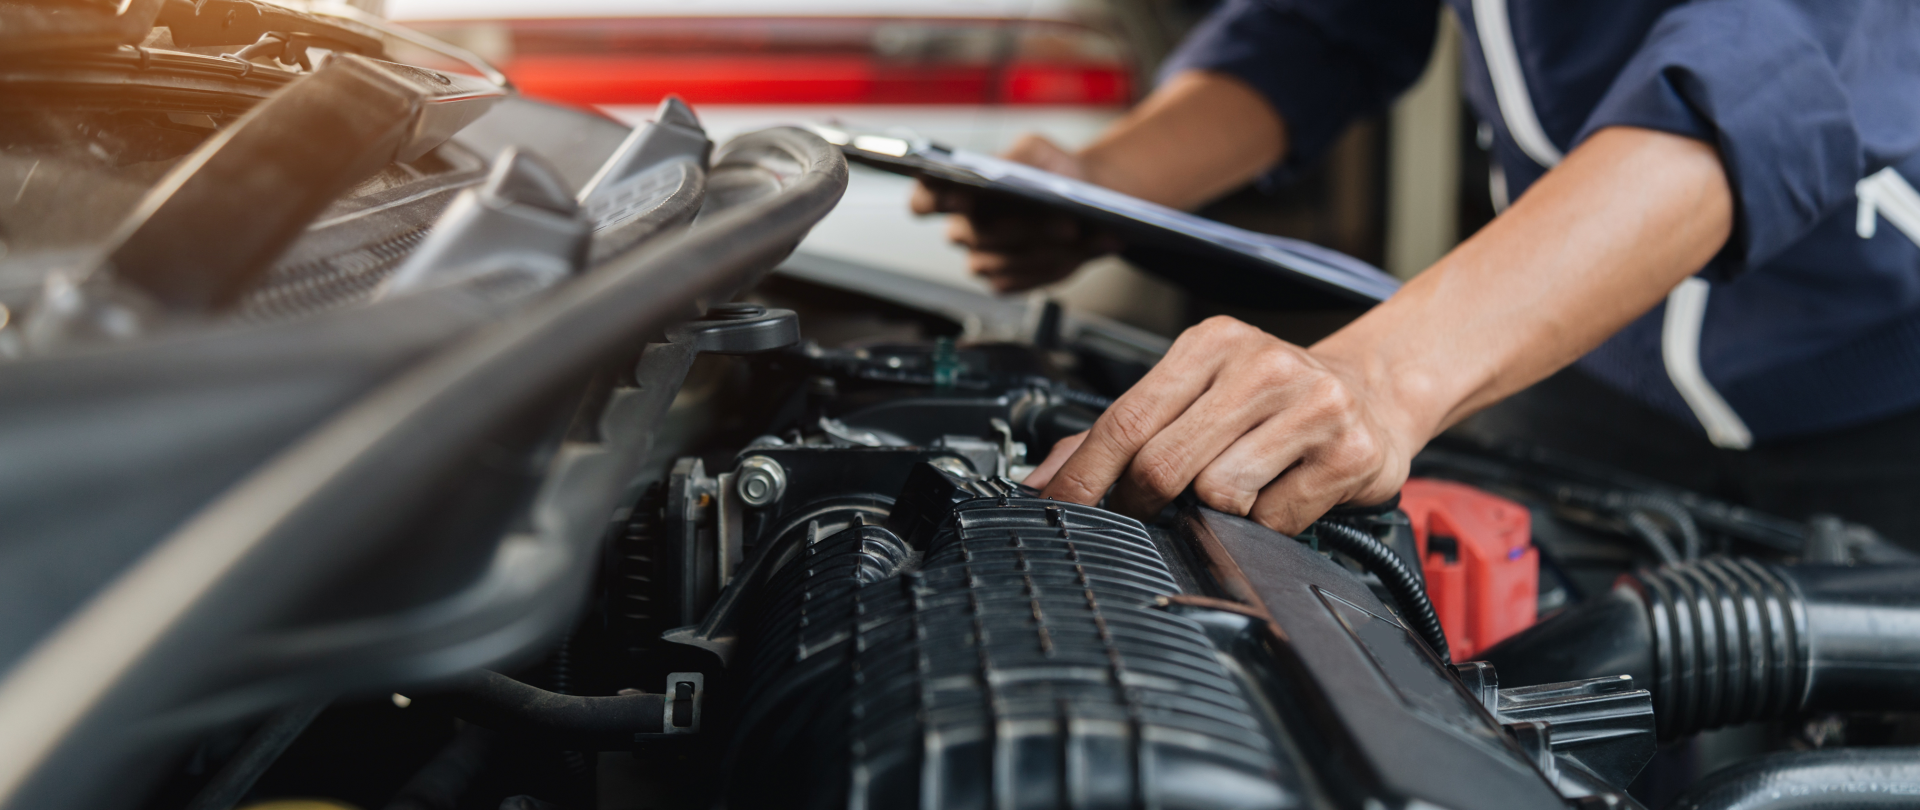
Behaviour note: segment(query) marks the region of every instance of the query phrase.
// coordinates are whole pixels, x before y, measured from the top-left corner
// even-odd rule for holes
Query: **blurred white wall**
[[[1458,242],[1458,225],[1462,103],[1461,96],[1461,36],[1457,20],[1451,12],[1442,11],[1440,32],[1430,64],[1420,81],[1396,103],[1391,113],[1388,170],[1387,227],[1385,251],[1386,270],[1402,279],[1413,277],[1442,256]]]

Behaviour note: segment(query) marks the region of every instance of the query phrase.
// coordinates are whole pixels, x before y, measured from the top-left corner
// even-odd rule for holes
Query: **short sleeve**
[[[1920,59],[1913,58],[1920,35],[1920,3],[1835,0],[1695,0],[1664,13],[1591,114],[1577,140],[1608,126],[1635,126],[1694,137],[1716,145],[1735,193],[1738,215],[1723,265],[1732,270],[1764,264],[1804,237],[1822,220],[1853,201],[1855,184],[1881,156],[1875,156],[1862,132],[1875,126],[1874,116],[1912,116],[1920,106]],[[1885,93],[1888,88],[1905,88],[1891,96],[1905,99],[1906,109],[1860,108],[1855,100]]]
[[[1162,71],[1162,79],[1187,70],[1209,70],[1231,75],[1247,83],[1269,100],[1288,126],[1289,149],[1279,171],[1289,174],[1317,160],[1352,119],[1382,110],[1419,78],[1429,59],[1437,29],[1438,0],[1228,0],[1201,22],[1169,59]]]

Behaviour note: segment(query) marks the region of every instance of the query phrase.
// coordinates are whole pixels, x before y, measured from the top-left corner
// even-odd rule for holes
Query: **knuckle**
[[[1194,482],[1195,495],[1206,505],[1220,511],[1243,516],[1250,512],[1258,493],[1240,485],[1231,477],[1216,473],[1210,469],[1199,476]]]
[[[1109,409],[1103,419],[1109,423],[1110,433],[1115,441],[1125,447],[1142,447],[1156,432],[1153,420],[1137,406],[1126,403],[1117,403]]]
[[[1298,505],[1285,498],[1266,498],[1256,502],[1247,516],[1255,522],[1275,531],[1290,535],[1300,534],[1306,527],[1306,521],[1300,521]]]
[[[1183,330],[1176,340],[1176,345],[1183,344],[1207,343],[1214,339],[1220,328],[1218,324],[1225,316],[1214,316]]]
[[[1301,362],[1295,353],[1285,348],[1276,346],[1261,352],[1253,365],[1258,381],[1262,386],[1271,388],[1295,379],[1300,371]]]
[[[1257,331],[1243,322],[1229,316],[1217,315],[1208,318],[1191,329],[1209,339],[1216,340],[1229,340],[1243,336],[1252,331]]]
[[[1330,411],[1343,417],[1350,417],[1357,412],[1358,403],[1352,391],[1343,383],[1330,375],[1323,377],[1315,383],[1315,395],[1322,406]]]
[[[1186,485],[1179,460],[1168,453],[1141,454],[1135,461],[1131,473],[1134,482],[1143,492],[1163,500],[1169,500],[1179,495]]]
[[[1381,449],[1377,440],[1370,432],[1362,430],[1353,430],[1347,432],[1343,438],[1341,455],[1345,456],[1350,466],[1363,469],[1371,466],[1381,453]]]

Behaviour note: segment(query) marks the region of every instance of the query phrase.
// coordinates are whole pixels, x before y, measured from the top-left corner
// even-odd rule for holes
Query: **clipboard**
[[[1107,229],[1123,242],[1123,258],[1200,296],[1239,306],[1272,310],[1365,309],[1385,299],[1398,289],[1400,281],[1367,262],[1312,243],[1245,230],[1022,164],[964,150],[888,136],[850,133],[827,127],[814,127],[814,131],[841,148],[848,160],[898,174],[943,181],[1025,200],[1070,213]]]

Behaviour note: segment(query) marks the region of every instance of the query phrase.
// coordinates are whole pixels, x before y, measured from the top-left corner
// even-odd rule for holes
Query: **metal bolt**
[[[755,455],[742,461],[736,475],[736,489],[743,502],[748,506],[756,508],[764,507],[778,501],[784,493],[786,477],[783,467],[776,461],[768,457]]]

